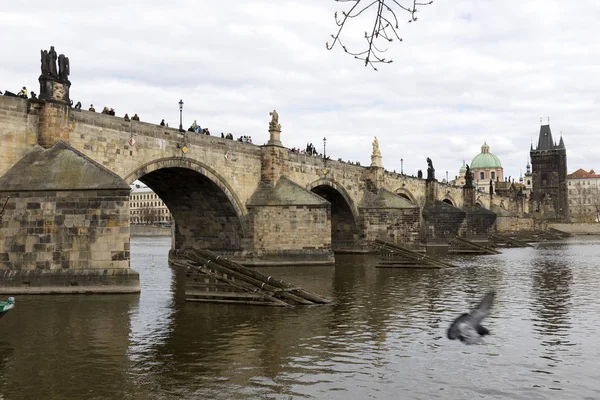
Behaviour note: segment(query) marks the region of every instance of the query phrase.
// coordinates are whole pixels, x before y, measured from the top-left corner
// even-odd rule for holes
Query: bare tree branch
[[[395,39],[402,42],[402,38],[398,34],[399,25],[397,13],[405,12],[410,15],[408,22],[416,22],[417,18],[416,14],[420,7],[432,4],[433,0],[426,2],[419,2],[416,0],[405,0],[406,3],[413,3],[409,6],[406,6],[401,3],[402,0],[334,0],[340,3],[352,3],[348,11],[341,11],[342,19],[338,18],[338,12],[335,12],[334,17],[338,29],[336,33],[331,35],[333,39],[331,45],[327,41],[326,48],[331,51],[337,43],[342,47],[343,51],[357,59],[365,61],[365,66],[370,66],[377,72],[376,63],[392,63],[391,59],[387,59],[382,55],[387,51],[387,47],[378,47],[376,42],[390,43]],[[365,31],[364,38],[366,42],[366,50],[355,52],[348,49],[343,43],[341,39],[342,32],[348,21],[359,17],[368,10],[376,10],[376,14],[373,26],[370,32]]]

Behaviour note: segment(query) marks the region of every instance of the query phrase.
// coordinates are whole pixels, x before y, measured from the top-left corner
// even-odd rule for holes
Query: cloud
[[[53,45],[71,59],[72,99],[97,108],[114,107],[119,115],[138,113],[144,121],[157,122],[164,118],[172,127],[179,124],[178,100],[184,99],[184,126],[196,120],[215,134],[251,135],[257,144],[268,141],[268,112],[277,108],[283,128],[281,139],[287,147],[303,147],[310,141],[320,150],[326,137],[328,156],[369,164],[372,138],[378,136],[386,169],[399,171],[402,158],[405,173],[426,168],[426,157],[431,157],[440,178],[457,175],[464,159],[469,164],[485,140],[504,165],[505,175],[516,177],[525,168],[531,143],[536,143],[541,119],[549,117],[556,141],[562,132],[568,151],[569,173],[579,168],[600,170],[594,127],[598,125],[600,50],[594,40],[599,34],[600,2],[583,0],[565,6],[562,0],[508,0],[502,3],[455,0],[421,8],[418,23],[405,23],[409,16],[399,15],[401,41],[389,44],[386,56],[394,61],[374,72],[336,47],[328,52],[324,44],[336,30],[333,13],[345,5],[330,0],[309,0],[201,2],[142,1],[86,3],[65,0],[57,4],[32,0],[4,4],[0,19],[5,37],[15,38],[1,41],[0,89],[37,88],[40,49]],[[354,21],[344,34],[344,43],[359,49],[372,20],[367,17]]]

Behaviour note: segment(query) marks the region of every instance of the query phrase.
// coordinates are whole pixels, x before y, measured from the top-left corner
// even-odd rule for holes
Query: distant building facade
[[[130,202],[130,224],[154,225],[159,224],[171,225],[172,217],[170,211],[160,198],[151,189],[144,185],[135,184],[137,185],[131,185]]]
[[[531,170],[531,165],[528,159],[528,162],[526,166],[526,172],[524,176],[522,178],[522,182],[521,182],[524,186],[528,195],[532,193],[533,185],[533,178]]]
[[[491,180],[493,189],[496,185],[496,181],[503,181],[504,177],[503,168],[499,158],[490,152],[490,147],[485,141],[481,148],[481,153],[474,157],[469,167],[473,175],[473,180],[477,191],[489,193],[490,189],[490,182]]]
[[[578,170],[567,176],[568,197],[570,217],[573,222],[600,222],[600,174],[596,174],[593,169],[588,172],[582,169]]]
[[[567,184],[567,165],[566,150],[563,139],[561,134],[560,140],[558,146],[553,140],[549,124],[541,126],[539,136],[537,147],[535,149],[531,145],[530,156],[532,167],[532,194],[533,210],[547,218],[565,222],[569,220],[569,210]]]

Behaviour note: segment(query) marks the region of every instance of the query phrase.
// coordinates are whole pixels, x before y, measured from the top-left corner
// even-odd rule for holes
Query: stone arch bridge
[[[40,77],[42,88],[39,100],[0,96],[0,208],[9,196],[0,230],[0,269],[5,272],[0,284],[8,291],[45,292],[60,285],[62,291],[81,291],[82,274],[97,276],[85,291],[135,291],[136,274],[129,269],[129,185],[138,179],[153,189],[168,206],[174,218],[173,249],[200,247],[228,254],[249,264],[332,263],[334,251],[361,251],[368,240],[377,239],[405,243],[442,239],[451,232],[468,231],[462,209],[479,205],[482,211],[500,205],[509,212],[523,212],[523,205],[514,199],[484,196],[476,200],[474,191],[439,183],[433,179],[420,179],[387,171],[382,166],[381,157],[374,148],[372,166],[366,167],[294,153],[282,145],[280,126],[275,118],[270,122],[270,142],[261,146],[195,133],[73,108],[69,106],[68,89],[71,83]],[[462,219],[440,218],[462,212]],[[112,277],[106,282],[99,270]]]

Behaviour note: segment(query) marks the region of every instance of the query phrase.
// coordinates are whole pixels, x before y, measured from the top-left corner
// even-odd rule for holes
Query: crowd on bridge
[[[32,90],[30,93],[24,85],[21,90],[16,94],[10,91],[6,90],[4,92],[0,91],[0,96],[17,97],[23,98],[26,99],[30,97],[32,99],[37,99],[37,95]]]
[[[294,154],[313,156],[312,157],[324,158],[327,160],[331,160],[330,156],[324,157],[323,153],[318,152],[315,147],[312,143],[307,143],[306,149],[302,149],[294,147],[288,150]],[[342,163],[346,163],[350,165],[361,166],[360,162],[345,161],[338,157],[337,161]]]
[[[288,150],[293,153],[323,158],[323,154],[318,152],[312,143],[307,143],[306,149],[294,148]],[[21,90],[16,94],[6,90],[4,93],[0,90],[0,95],[25,98],[37,99],[37,95],[33,92],[29,92],[24,85]],[[203,135],[211,135],[210,131],[207,127],[203,128],[194,119],[194,121],[187,131]],[[252,136],[248,135],[242,135],[235,140],[242,143],[253,144]],[[104,106],[101,112],[101,114],[116,116],[115,108]],[[136,112],[131,118],[127,113],[123,116],[124,121],[140,121],[140,118]],[[70,106],[79,111],[82,109],[82,104],[79,100],[74,106],[72,99],[70,105]],[[221,132],[221,138],[225,139],[234,140],[233,134]],[[163,118],[159,124],[160,126],[169,127],[168,123]],[[95,106],[91,103],[87,111],[92,112],[96,112]],[[360,166],[360,162],[356,162],[348,161],[347,164]],[[339,162],[345,162],[340,157]],[[328,155],[326,159],[331,159]]]

